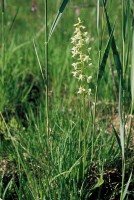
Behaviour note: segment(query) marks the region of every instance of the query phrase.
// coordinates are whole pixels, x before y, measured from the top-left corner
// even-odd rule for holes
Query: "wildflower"
[[[76,8],[75,12],[78,17],[80,14],[80,8],[78,8],[80,7]]]
[[[72,73],[74,78],[75,77],[77,76],[77,71],[73,71]]]
[[[81,94],[86,91],[85,90],[84,88],[80,86],[80,87],[77,93],[80,94]]]
[[[81,21],[79,17],[78,18],[78,23],[74,24],[74,26],[79,26],[81,23]]]
[[[86,38],[88,36],[88,32],[86,32],[83,34]]]
[[[92,78],[92,76],[88,76],[87,79],[87,83],[91,83],[90,82]]]
[[[32,5],[31,10],[32,12],[36,12],[37,10],[37,6],[35,2],[33,2]]]
[[[75,51],[77,51],[77,47],[73,47],[72,50],[73,51],[77,52]]]
[[[85,47],[89,41],[88,32],[85,31],[85,26],[83,26],[81,21],[79,17],[78,19],[78,23],[75,24],[75,29],[73,37],[71,39],[71,43],[73,44],[72,51],[72,58],[76,60],[76,62],[72,62],[74,63],[72,65],[74,69],[72,73],[75,78],[79,81],[79,88],[77,92],[77,94],[81,94],[84,93],[90,95],[91,93],[91,89],[89,88],[89,84],[92,78],[93,77],[89,76],[87,69],[87,67],[92,65],[93,64],[88,62],[91,60],[89,53],[90,55],[90,52],[91,48],[85,48]]]
[[[76,33],[80,31],[81,30],[77,27],[76,26],[74,33]]]
[[[88,52],[92,51],[91,50],[91,46],[89,49],[88,47]]]
[[[81,73],[78,78],[78,80],[82,80],[81,81],[83,80],[83,75]]]
[[[86,27],[81,25],[80,28],[82,29],[86,29],[84,28]]]
[[[78,48],[77,47],[73,47],[72,50],[72,57],[73,57],[79,54]]]
[[[85,41],[81,38],[76,44],[77,48],[81,48],[83,45],[83,41]]]
[[[85,40],[85,41],[88,45],[89,41],[89,37],[86,37]]]
[[[77,31],[77,34],[73,37],[77,40],[80,40],[82,37],[80,30],[78,33]]]
[[[91,94],[91,89],[89,87],[88,92],[89,97]]]
[[[88,55],[85,55],[85,56],[83,60],[84,62],[88,62],[90,59]]]
[[[72,41],[70,42],[74,44],[76,42],[76,38],[72,37],[71,39]]]
[[[72,65],[76,71],[78,63],[73,63]]]
[[[81,53],[79,56],[79,59],[82,63],[83,59],[83,55]]]
[[[89,67],[92,66],[92,63],[89,63],[88,67],[89,65]]]
[[[74,50],[73,48],[72,53],[72,57],[74,57],[79,54],[78,50],[76,49]]]

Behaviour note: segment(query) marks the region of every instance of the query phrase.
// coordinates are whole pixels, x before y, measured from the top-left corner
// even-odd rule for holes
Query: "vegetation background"
[[[34,200],[57,199],[62,200],[93,199],[130,200],[134,198],[134,179],[133,175],[134,163],[134,153],[133,149],[134,143],[134,121],[133,117],[134,109],[134,61],[133,57],[134,49],[133,22],[134,2],[128,0],[108,1],[69,0],[64,8],[62,15],[48,43],[46,40],[46,33],[49,33],[55,18],[63,1],[43,0],[33,1],[1,0],[1,11],[0,24],[1,22],[0,63],[0,166],[0,198],[3,200]],[[74,33],[74,25],[78,20],[79,16],[89,35],[89,47],[91,47],[91,51],[90,55],[92,63],[90,70],[92,78],[90,85],[92,91],[90,97],[84,99],[85,107],[83,104],[81,98],[77,93],[78,87],[78,83],[72,75],[73,68],[72,49],[71,38]],[[49,123],[47,128],[47,114]],[[46,81],[46,70],[48,76]],[[46,15],[47,17],[47,28],[46,25]],[[48,60],[47,67],[45,61]],[[48,105],[46,101],[48,97]]]

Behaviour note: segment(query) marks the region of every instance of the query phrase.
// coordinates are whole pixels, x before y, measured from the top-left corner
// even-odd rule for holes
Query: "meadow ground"
[[[89,200],[129,200],[134,199],[134,178],[133,174],[134,164],[134,93],[134,35],[133,31],[134,15],[134,2],[127,0],[114,1],[110,0],[100,1],[77,0],[63,1],[44,0],[32,1],[1,0],[0,62],[0,183],[0,200],[50,200]],[[60,7],[61,17],[59,21],[56,17]]]

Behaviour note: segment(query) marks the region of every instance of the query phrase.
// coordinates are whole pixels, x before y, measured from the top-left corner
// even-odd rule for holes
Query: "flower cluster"
[[[91,92],[91,89],[89,88],[89,84],[92,78],[92,77],[88,75],[89,73],[89,69],[91,66],[92,65],[90,55],[91,48],[87,48],[87,47],[89,43],[89,39],[88,32],[85,31],[85,26],[83,26],[81,21],[79,17],[78,19],[78,23],[74,25],[75,28],[74,35],[71,39],[71,43],[73,44],[72,51],[72,58],[76,61],[72,64],[73,68],[73,73],[72,71],[73,77],[74,77],[78,80],[79,84],[79,88],[77,92],[77,94],[81,94],[83,93],[87,94],[87,92],[90,96]]]

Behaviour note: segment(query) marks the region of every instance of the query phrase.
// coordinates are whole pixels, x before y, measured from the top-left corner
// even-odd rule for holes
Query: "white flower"
[[[81,20],[78,16],[78,21],[80,25],[81,21]]]
[[[88,67],[89,65],[89,67],[92,66],[92,63],[89,63]]]
[[[88,89],[88,95],[91,95],[91,89]]]
[[[85,55],[85,57],[83,59],[84,62],[89,62],[87,61],[91,60],[88,55]]]
[[[72,57],[76,60],[75,61],[72,65],[73,67],[73,73],[72,71],[73,77],[75,77],[79,82],[79,88],[77,92],[77,94],[83,94],[83,92],[86,96],[87,94],[90,95],[91,93],[91,89],[87,89],[90,87],[88,87],[92,78],[88,73],[87,70],[89,69],[86,69],[87,67],[92,65],[92,63],[90,63],[91,58],[90,57],[90,52],[91,48],[86,47],[87,46],[86,43],[90,42],[89,41],[89,36],[88,32],[85,31],[85,25],[84,27],[79,17],[78,19],[78,23],[74,25],[75,27],[74,35],[71,39],[71,43],[73,43],[72,53]],[[84,44],[85,45],[85,49],[84,46]]]
[[[84,35],[86,38],[88,36],[88,32],[84,32],[83,36]]]
[[[88,52],[92,51],[91,50],[91,46],[89,49],[88,47]]]
[[[78,53],[78,48],[76,46],[72,48],[72,53],[78,54],[79,52]]]
[[[79,59],[82,63],[83,57],[83,55],[81,53],[79,56]]]
[[[72,50],[72,57],[74,57],[79,54],[77,47],[73,47]]]
[[[84,88],[80,86],[80,87],[77,93],[80,94],[81,94],[86,91],[85,90]]]
[[[72,65],[76,71],[78,63],[73,63]]]
[[[75,77],[77,76],[77,71],[73,71],[72,73],[74,78]]]
[[[72,47],[72,51],[77,51],[77,47]]]
[[[81,20],[78,16],[78,23],[74,24],[74,26],[79,26],[81,24]]]
[[[88,45],[89,41],[89,37],[86,37],[85,40],[85,41]]]
[[[80,31],[80,28],[78,27],[76,27],[74,33],[76,33]]]
[[[82,26],[81,24],[80,28],[85,29],[85,26]]]
[[[76,44],[77,48],[81,48],[83,46],[83,42],[84,40],[82,38],[79,40],[78,41]]]
[[[81,73],[78,78],[78,80],[82,80],[81,81],[83,80],[83,75]]]
[[[79,33],[78,31],[76,35],[74,35],[74,37],[77,41],[78,40],[82,39],[82,34],[79,30]]]
[[[74,44],[76,41],[76,39],[77,38],[73,37],[71,39],[72,41],[70,42]]]
[[[92,76],[88,76],[90,77],[87,77],[87,83],[91,83],[90,82],[92,78]]]

